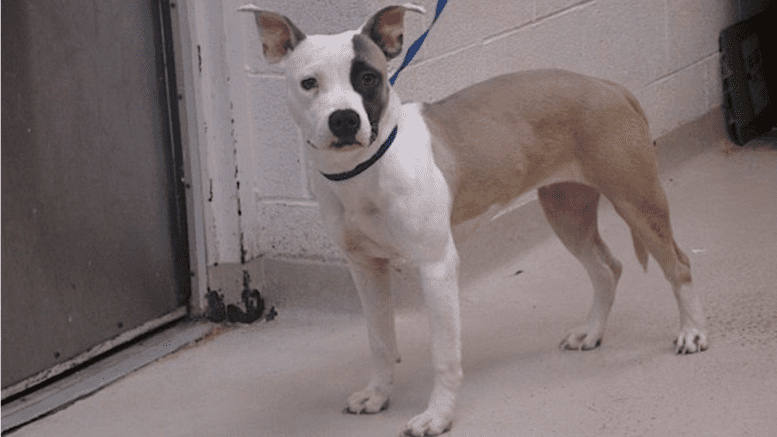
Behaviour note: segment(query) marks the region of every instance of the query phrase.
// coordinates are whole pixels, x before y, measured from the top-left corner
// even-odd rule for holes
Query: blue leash
[[[436,7],[436,13],[434,18],[428,29],[410,46],[407,52],[402,64],[389,80],[390,84],[393,86],[395,81],[400,73],[411,61],[420,48],[429,32],[437,20],[445,6],[448,0],[439,0]]]

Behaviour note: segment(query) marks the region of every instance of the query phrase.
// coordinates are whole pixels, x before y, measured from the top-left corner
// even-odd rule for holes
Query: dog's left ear
[[[388,60],[400,55],[402,49],[404,25],[403,26],[404,15],[406,11],[412,11],[422,13],[426,12],[421,6],[410,4],[400,6],[390,6],[383,9],[378,12],[361,27],[361,33],[367,36],[379,46]]]

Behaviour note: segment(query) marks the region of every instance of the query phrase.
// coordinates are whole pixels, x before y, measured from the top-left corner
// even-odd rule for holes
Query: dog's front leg
[[[393,307],[389,282],[388,263],[386,259],[372,258],[361,258],[357,259],[352,257],[350,261],[351,271],[361,302],[368,329],[369,342],[372,354],[373,365],[371,380],[366,388],[351,395],[347,400],[347,411],[354,414],[369,413],[376,413],[387,407],[393,384],[394,365],[399,359],[396,342]]]
[[[405,435],[418,436],[437,435],[449,430],[452,424],[458,391],[462,383],[460,317],[458,281],[459,258],[451,235],[440,259],[421,263],[420,268],[423,294],[427,305],[432,336],[432,351],[435,380],[431,396],[426,410],[409,421],[405,428]]]

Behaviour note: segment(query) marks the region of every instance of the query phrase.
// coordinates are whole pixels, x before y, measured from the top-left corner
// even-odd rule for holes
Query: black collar
[[[324,177],[332,181],[340,181],[349,179],[358,175],[366,170],[381,158],[389,148],[394,140],[398,130],[398,126],[395,126],[385,142],[380,147],[374,155],[351,170],[346,172],[333,174],[321,173]]]

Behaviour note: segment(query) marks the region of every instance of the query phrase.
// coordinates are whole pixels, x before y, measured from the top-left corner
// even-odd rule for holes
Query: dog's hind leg
[[[538,190],[539,197],[544,213],[558,237],[574,256],[583,264],[593,284],[594,299],[586,324],[572,329],[560,345],[563,349],[588,350],[599,346],[603,335],[607,319],[613,303],[616,286],[622,271],[621,263],[614,258],[598,233],[597,224],[597,209],[600,193],[592,187],[576,183],[559,183],[543,187]]]
[[[641,241],[662,268],[664,275],[671,285],[679,307],[681,329],[675,341],[677,353],[693,353],[706,350],[708,346],[705,328],[705,318],[699,297],[692,284],[689,258],[679,248],[674,239],[670,223],[668,205],[665,194],[657,179],[638,181],[636,187],[632,187],[629,195],[623,196],[613,195],[610,199],[619,215],[629,224],[636,244]],[[618,188],[621,195],[624,188]]]
[[[631,230],[637,255],[644,268],[646,264],[645,249],[653,256],[661,267],[666,278],[670,282],[679,307],[681,328],[676,340],[677,353],[692,353],[705,350],[708,346],[704,325],[705,317],[698,294],[691,285],[691,274],[689,258],[678,248],[671,229],[668,201],[657,175],[657,161],[655,152],[649,144],[647,128],[642,127],[643,135],[629,137],[634,143],[629,147],[610,146],[610,154],[601,153],[596,157],[584,155],[583,163],[588,163],[586,175],[612,203],[616,211],[627,223]],[[621,162],[605,158],[616,153],[621,155]],[[601,144],[618,144],[623,138],[611,141],[605,141]],[[623,123],[623,129],[638,130]]]

